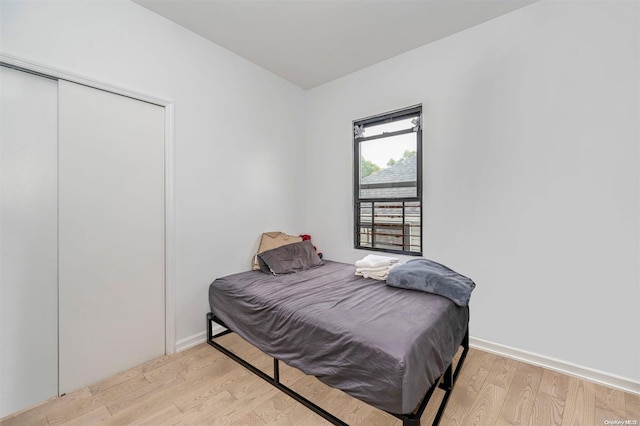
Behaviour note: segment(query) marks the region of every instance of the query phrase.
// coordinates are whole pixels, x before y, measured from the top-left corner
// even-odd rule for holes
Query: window
[[[413,107],[359,120],[353,121],[354,135],[354,232],[355,248],[382,251],[401,254],[422,255],[422,235],[421,230],[422,210],[422,109],[419,105]]]

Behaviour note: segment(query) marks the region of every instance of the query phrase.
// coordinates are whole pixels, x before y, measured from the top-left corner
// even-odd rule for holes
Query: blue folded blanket
[[[390,271],[387,280],[387,284],[394,287],[418,290],[443,296],[451,300],[458,306],[467,306],[472,292],[475,287],[475,283],[470,279],[450,269],[445,266],[427,259],[415,259],[407,262],[406,264],[397,266]]]

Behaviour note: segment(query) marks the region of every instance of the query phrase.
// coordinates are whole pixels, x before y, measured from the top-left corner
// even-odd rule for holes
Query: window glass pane
[[[408,129],[415,127],[415,124],[412,123],[412,120],[418,116],[405,119],[384,123],[366,126],[365,125],[364,132],[362,137],[368,137],[397,131],[401,130]]]
[[[366,247],[373,247],[372,226],[372,207],[373,203],[364,202],[360,204],[359,217],[359,241],[361,246]]]
[[[360,168],[359,197],[363,199],[370,198],[401,198],[417,196],[417,133],[410,133],[401,135],[359,142],[360,154]]]
[[[420,252],[421,236],[421,203],[419,202],[405,202],[405,215],[406,235],[407,235],[406,242],[409,246],[405,250],[417,252]]]
[[[420,253],[421,240],[420,225],[420,202],[396,201],[398,202],[363,202],[359,204],[359,215],[358,222],[359,230],[358,237],[359,247],[368,247],[380,249]]]
[[[402,202],[394,203],[383,202],[375,204],[373,220],[374,228],[374,241],[375,247],[379,248],[397,250],[403,250],[404,244],[403,204]]]

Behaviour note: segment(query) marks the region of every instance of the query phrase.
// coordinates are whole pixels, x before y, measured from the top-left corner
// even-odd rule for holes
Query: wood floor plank
[[[187,356],[200,351],[204,348],[214,349],[212,347],[205,342],[190,347],[178,353],[184,356]],[[224,337],[220,338],[220,339],[224,340],[226,338]],[[235,335],[235,338],[239,338],[239,336]]]
[[[325,385],[321,383],[321,389],[320,393],[315,396],[312,400],[313,403],[335,415],[335,412],[332,411],[333,407],[330,407],[331,400],[336,398],[337,390]],[[293,408],[300,414],[298,418],[301,424],[305,424],[308,420],[308,419],[318,417],[318,415],[313,412],[309,409],[305,407],[301,404],[298,404],[297,408]]]
[[[320,397],[318,401],[312,401],[335,416],[348,423],[350,422],[345,418],[355,406],[350,404],[351,402],[342,391],[329,387],[327,392],[326,392]]]
[[[145,419],[136,418],[135,423],[141,426],[154,426],[168,424],[172,424],[173,421],[177,421],[183,414],[174,404],[170,404],[162,408],[157,409],[155,413],[149,416]]]
[[[594,418],[594,424],[601,425],[615,424],[624,425],[627,419],[626,415],[622,416],[618,414],[605,409],[599,407],[595,407]],[[622,423],[615,423],[620,422]]]
[[[378,419],[388,415],[342,392],[331,388],[323,384],[313,377],[303,375],[295,382],[290,385],[294,390],[313,402],[330,409],[333,414],[350,425],[368,425],[370,417],[378,412]],[[269,424],[308,424],[308,419],[300,420],[299,414],[306,416],[313,412],[290,398],[275,397],[254,411]],[[302,409],[293,416],[287,414],[283,415],[283,411],[298,411],[292,409],[296,404]],[[309,418],[316,417],[313,413]]]
[[[140,389],[144,389],[150,385],[150,382],[142,375],[135,376],[128,380],[107,388],[97,393],[93,394],[93,397],[89,399],[101,404],[105,404],[109,402],[114,401],[120,398],[124,395],[127,395]]]
[[[132,407],[143,406],[163,396],[168,392],[175,392],[179,385],[186,383],[184,379],[180,377],[164,382],[154,382],[142,388],[136,389],[113,400],[106,403],[107,407],[114,416],[119,413],[127,410],[131,411]]]
[[[519,426],[529,425],[534,402],[536,398],[542,375],[542,369],[536,366],[520,363],[517,369],[509,388],[507,397],[499,414],[499,419],[510,425]]]
[[[428,425],[432,424],[436,416],[441,403],[445,395],[445,391],[440,389],[436,389],[432,395],[428,404],[422,416],[422,423]]]
[[[317,380],[315,377],[307,375],[298,369],[290,366],[284,363],[285,362],[280,362],[280,380],[284,385],[289,386],[303,378]]]
[[[595,384],[572,377],[568,377],[569,382],[567,395],[565,401],[565,407],[563,417],[562,426],[581,426],[595,424]]]
[[[218,393],[233,388],[236,383],[241,380],[252,380],[256,378],[249,372],[240,368],[234,368],[225,373],[221,371],[215,365],[210,368],[201,370],[202,374],[200,380],[188,380],[189,388],[184,392],[175,395],[173,402],[182,412],[195,409],[209,398],[214,396]],[[215,380],[205,379],[208,377],[215,377]]]
[[[275,396],[282,393],[261,379],[257,379],[259,383],[256,383],[256,377],[250,374],[246,379],[239,380],[225,387],[237,399],[243,403],[243,412],[253,406],[260,405],[260,400],[265,401],[264,396],[269,395]],[[234,352],[252,364],[268,374],[272,374],[273,368],[273,360],[247,343],[241,340],[232,341],[231,339],[223,344],[229,348],[233,347]],[[298,370],[288,366],[284,363],[280,363],[280,378],[283,383],[288,384],[299,379],[303,379],[307,384],[300,389],[300,383],[298,383],[298,388],[294,387],[298,392],[302,392],[307,398],[312,398],[319,382],[313,377],[306,376]],[[271,419],[272,422],[287,424],[285,423],[289,420],[283,418]],[[260,394],[260,398],[252,398],[250,394]],[[309,410],[302,406],[302,412],[306,414]],[[291,399],[290,402],[300,405]]]
[[[624,392],[596,384],[594,384],[595,392],[595,411],[594,415],[596,424],[612,424],[604,422],[613,422],[617,421],[624,422],[629,419],[627,417]]]
[[[49,424],[47,420],[46,415],[32,414],[22,414],[14,416],[8,417],[0,420],[0,426],[22,426],[26,425],[41,426],[48,426]]]
[[[47,399],[48,400],[38,403],[33,406],[19,411],[0,419],[0,426],[29,425],[48,425],[48,422],[46,418],[46,414],[49,408],[59,400],[58,396]]]
[[[461,426],[462,419],[466,413],[467,407],[470,407],[480,391],[494,365],[501,358],[494,354],[480,351],[471,348],[465,361],[462,367],[448,404],[442,419],[443,424],[454,426]],[[503,362],[507,360],[502,358]],[[498,371],[502,371],[501,367]]]
[[[547,394],[553,397],[559,398],[565,400],[568,389],[568,376],[552,370],[544,369],[542,375],[539,391]]]
[[[133,405],[113,416],[113,424],[130,424],[138,419],[146,419],[156,414],[158,407],[167,407],[171,405],[173,397],[180,391],[186,388],[180,384],[175,389],[166,391],[162,394],[155,394],[152,398],[148,398],[137,404]],[[237,402],[229,393],[224,391],[219,393],[200,405],[198,410],[193,410],[191,416],[197,417],[201,414],[206,414],[200,417],[200,423],[213,416],[211,414],[207,414],[207,410],[219,410],[225,407],[232,406]],[[182,416],[178,417],[176,421],[190,417],[183,412]]]
[[[301,425],[308,426],[331,426],[332,424],[318,415],[314,413],[309,414],[305,413],[300,417],[295,417],[294,415],[290,415],[285,419],[283,418],[279,419],[272,423],[268,423],[269,426],[297,426]]]
[[[246,359],[251,359],[255,361],[259,358],[267,358],[271,360],[270,358],[258,349],[237,335],[235,334],[230,334],[215,340],[220,344],[234,353],[239,355]],[[202,344],[208,346],[210,345]]]
[[[400,423],[398,419],[390,415],[379,410],[376,410],[367,416],[363,421],[363,425],[378,426],[398,426]]]
[[[265,422],[258,416],[254,412],[249,412],[239,417],[234,420],[234,426],[254,426],[265,425]]]
[[[184,355],[180,353],[172,355],[166,355],[159,357],[115,375],[99,382],[88,386],[93,395],[102,392],[111,387],[127,381],[135,377],[143,375],[145,373],[169,363],[173,363],[176,359],[180,359]]]
[[[625,393],[619,390],[595,384],[594,386],[595,390],[595,407],[598,409],[609,412],[616,415],[618,419],[624,420],[626,418]]]
[[[229,392],[238,400],[250,400],[260,395],[260,393],[266,393],[277,389],[265,381],[250,374],[243,377],[229,385],[226,389]]]
[[[196,379],[206,374],[221,374],[221,375],[234,368],[236,364],[233,360],[221,354],[221,356],[211,356],[207,358],[199,359],[192,361],[187,361],[186,365],[177,373],[186,380],[191,380]]]
[[[625,402],[627,417],[630,420],[636,420],[639,426],[640,424],[640,395],[631,394],[629,393],[625,393]]]
[[[491,383],[504,389],[508,390],[512,384],[515,374],[522,363],[505,357],[498,356],[487,378]]]
[[[237,401],[228,391],[223,391],[211,396],[206,402],[201,404],[196,408],[182,413],[179,417],[172,419],[171,424],[176,425],[218,424],[217,422],[226,415],[234,412],[238,407]]]
[[[287,410],[276,417],[268,421],[266,424],[270,426],[293,426],[297,425],[314,426],[329,426],[332,424],[301,404],[297,403],[293,403]]]
[[[497,415],[496,411],[483,406],[484,401],[495,393],[501,395],[506,395],[518,366],[517,362],[504,357],[477,350],[470,350],[460,375],[442,419],[442,424],[453,426],[467,426],[468,422],[478,421],[490,423]],[[464,388],[459,388],[458,384],[464,384],[465,371],[468,365],[476,365],[479,359],[485,359],[483,363],[470,378]],[[484,398],[477,399],[484,386]],[[478,417],[475,421],[471,415],[473,410]],[[489,384],[497,387],[497,389],[488,389]],[[481,426],[485,423],[476,423]]]
[[[534,425],[555,426],[561,426],[568,386],[568,376],[555,371],[544,369],[543,371],[538,393],[534,401],[531,416],[531,420],[530,424]]]
[[[228,374],[233,372],[235,376],[238,376],[241,371],[246,373],[242,375],[248,375],[252,374],[248,370],[241,368],[237,368],[238,366],[234,361],[228,358],[216,358],[207,363],[199,365],[197,368],[192,368],[180,372],[180,376],[187,381],[195,383],[207,383],[206,377],[216,377],[226,380]]]
[[[133,377],[126,381],[106,387],[101,387],[103,390],[87,398],[80,400],[75,404],[68,404],[62,409],[58,411],[54,411],[48,418],[50,425],[65,424],[71,419],[88,412],[92,411],[98,406],[110,404],[123,398],[128,398],[130,395],[142,392],[147,392],[151,385],[143,375]]]
[[[297,375],[297,379],[288,385],[292,389],[309,400],[314,401],[320,400],[322,396],[329,392],[331,388],[323,383],[315,377],[307,375]]]
[[[209,346],[201,344],[190,348],[188,354],[174,357],[172,362],[158,364],[152,367],[143,369],[142,373],[151,383],[159,381],[166,381],[171,380],[179,376],[183,376],[191,371],[199,369],[214,360],[211,358],[212,352],[216,350]]]
[[[546,392],[539,391],[534,401],[529,424],[533,426],[561,426],[565,403],[564,399],[557,396],[553,396]]]
[[[229,334],[215,340],[224,347],[259,369],[268,375],[273,376],[273,359],[235,334]],[[205,343],[204,346],[209,348],[209,352],[215,356],[229,359],[228,357],[209,345]],[[281,368],[286,365],[280,363]]]
[[[156,368],[150,370],[143,373],[143,375],[150,383],[169,381],[174,379],[180,377],[180,372],[188,368],[189,363],[193,363],[203,359],[196,355],[192,355],[189,357],[183,356],[170,363],[164,364]]]
[[[60,410],[64,411],[66,406],[72,406],[80,401],[91,397],[91,393],[88,387],[86,387],[76,391],[71,392],[63,397],[54,398],[43,404],[38,404],[33,408],[22,412],[16,416],[12,416],[0,422],[1,426],[10,425],[39,424],[39,419],[43,418],[47,419],[47,425],[48,423],[48,418],[51,414],[59,411]]]
[[[335,400],[327,403],[327,409],[333,411],[334,406],[336,408],[335,415],[350,425],[356,426],[358,425],[367,426],[366,419],[377,410],[361,401],[360,401],[341,392],[340,394],[336,394],[340,402],[341,407],[337,407],[338,404]]]
[[[492,425],[497,422],[499,414],[507,395],[507,390],[488,381],[486,381],[477,396],[474,400],[470,408],[466,410],[462,419],[458,424],[466,426],[481,426]]]
[[[93,410],[104,403],[103,398],[94,396],[88,387],[87,387],[66,395],[60,399],[61,402],[47,414],[47,419],[50,425],[54,425],[63,424],[73,419]],[[128,381],[110,388],[116,392],[121,388],[129,386]],[[137,380],[136,377],[130,380]]]
[[[102,422],[111,418],[111,414],[105,405],[100,405],[95,408],[82,414],[82,415],[72,418],[64,422],[64,426],[80,426],[91,425],[96,424]]]
[[[184,398],[189,399],[202,392],[206,388],[211,388],[211,377],[220,377],[224,371],[234,366],[233,362],[226,357],[222,358],[216,356],[212,357],[212,352],[193,351],[188,355],[176,361],[174,368],[167,369],[160,367],[168,373],[154,376],[156,380],[152,383],[151,398],[160,397],[165,401],[175,403],[176,399],[180,401]],[[116,414],[134,405],[144,403],[148,397],[141,393],[126,398],[108,405],[112,413]],[[170,381],[161,381],[158,377],[164,377]],[[198,367],[188,367],[189,362]],[[234,370],[240,374],[242,370]],[[195,374],[196,370],[200,374]],[[180,408],[180,404],[175,404]]]
[[[234,418],[240,415],[243,415],[253,411],[266,401],[281,393],[280,391],[262,380],[260,380],[260,383],[255,383],[254,392],[243,394],[238,398],[234,396],[238,402],[232,411],[223,415],[220,420],[220,424],[229,425],[234,425]]]
[[[462,408],[462,415],[460,420],[453,424],[464,426],[468,426],[472,425],[479,426],[491,425],[495,424],[501,411],[509,389],[514,378],[519,363],[515,361],[502,357],[497,357],[492,365],[490,370],[480,390],[469,407]]]
[[[478,394],[470,392],[468,389],[460,388],[456,385],[453,390],[448,404],[442,418],[441,424],[449,426],[463,426],[462,421]]]
[[[280,392],[272,387],[265,392],[257,391],[255,394],[245,395],[246,398],[239,400],[226,391],[221,392],[228,395],[231,399],[227,399],[226,395],[224,400],[220,401],[219,397],[220,393],[213,398],[209,399],[205,404],[201,404],[197,409],[193,409],[185,412],[186,424],[199,424],[204,421],[211,424],[233,426],[237,424],[238,420],[252,414],[254,409],[265,401],[273,397]]]
[[[286,425],[304,424],[305,425],[327,425],[331,424],[300,403],[295,402],[288,408],[286,413],[276,419],[268,421],[267,424]],[[308,399],[317,404],[321,402],[326,395],[331,391],[331,388],[325,385],[315,378],[310,376],[299,377],[298,381],[291,384],[291,388]]]
[[[289,415],[291,408],[298,403],[297,402],[282,392],[279,393],[264,402],[253,409],[252,411],[262,419],[267,424],[294,424],[296,420]]]
[[[494,354],[477,350],[470,348],[468,355],[462,367],[456,384],[471,392],[473,395],[477,395],[490,372],[494,364],[500,357]]]

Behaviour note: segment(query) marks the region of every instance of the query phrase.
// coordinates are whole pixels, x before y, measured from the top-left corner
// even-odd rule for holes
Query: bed
[[[346,424],[279,382],[278,359],[315,377],[325,383],[403,420],[403,425],[419,425],[421,416],[434,389],[438,386],[446,391],[434,424],[439,421],[458,373],[468,350],[469,307],[458,306],[442,296],[387,286],[385,282],[355,276],[353,265],[328,261],[323,266],[291,274],[272,275],[257,271],[244,272],[217,279],[209,286],[208,342],[325,418],[335,424]],[[250,343],[274,358],[274,377],[268,376],[216,343],[214,338],[231,331],[235,332]],[[226,327],[228,331],[212,336],[212,321]],[[454,373],[451,361],[461,345],[463,350]]]

